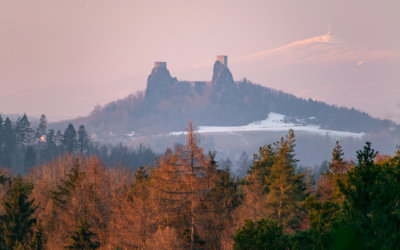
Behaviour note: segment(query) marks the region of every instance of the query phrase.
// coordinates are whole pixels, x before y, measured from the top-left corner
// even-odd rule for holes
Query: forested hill
[[[400,127],[391,121],[374,118],[368,114],[354,109],[339,107],[310,99],[306,100],[287,93],[258,85],[245,79],[235,82],[228,67],[219,61],[215,61],[212,80],[207,82],[191,81],[180,81],[170,75],[166,65],[156,65],[148,77],[146,92],[133,94],[124,99],[112,102],[91,112],[89,116],[76,119],[71,123],[83,124],[100,138],[106,138],[110,136],[124,135],[133,131],[142,135],[155,134],[183,130],[188,120],[192,120],[195,125],[213,125],[224,126],[243,125],[262,120],[266,118],[270,112],[283,114],[289,122],[301,123],[309,125],[317,125],[326,129],[356,132],[365,132],[371,134],[378,135],[383,133],[400,134]],[[70,121],[55,125],[63,128]]]

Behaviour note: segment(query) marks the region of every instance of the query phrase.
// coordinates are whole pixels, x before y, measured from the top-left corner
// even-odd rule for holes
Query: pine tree
[[[76,149],[77,140],[76,138],[77,134],[75,128],[74,130],[74,126],[70,123],[66,129],[64,133],[62,143],[66,152],[70,153],[74,153]]]
[[[267,206],[269,209],[269,217],[275,220],[286,229],[295,229],[299,227],[301,219],[301,215],[300,202],[303,201],[304,197],[305,186],[303,182],[303,176],[301,173],[297,174],[295,173],[297,160],[295,158],[294,152],[295,142],[295,138],[293,130],[289,130],[289,133],[286,137],[286,139],[282,138],[276,145],[277,152],[275,161],[270,170],[270,175],[266,176],[266,183],[267,181],[269,191],[267,195]]]
[[[83,125],[80,125],[79,129],[78,127],[78,135],[77,146],[80,153],[82,154],[85,152],[87,152],[89,145],[89,138],[84,126]]]
[[[91,230],[91,226],[89,223],[86,214],[81,217],[80,223],[77,227],[75,231],[72,232],[70,238],[72,243],[65,248],[69,249],[86,250],[96,249],[100,247],[100,243],[97,241],[93,239],[97,235],[92,231]]]
[[[33,183],[23,180],[21,176],[18,176],[12,179],[10,188],[7,192],[6,197],[3,201],[2,204],[5,214],[0,217],[0,219],[3,229],[4,238],[7,249],[13,249],[14,246],[21,245],[27,245],[32,235],[33,226],[36,224],[36,218],[33,217],[36,209],[33,199],[29,200],[29,196],[33,189]]]

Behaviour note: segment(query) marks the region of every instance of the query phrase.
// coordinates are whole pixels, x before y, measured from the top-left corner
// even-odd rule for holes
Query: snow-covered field
[[[360,139],[364,137],[365,133],[358,133],[342,131],[330,130],[322,129],[318,126],[314,125],[306,125],[291,123],[285,123],[284,120],[285,116],[281,114],[271,112],[268,115],[267,119],[261,121],[253,122],[247,125],[241,126],[199,126],[196,132],[201,134],[222,133],[252,132],[255,131],[286,131],[290,129],[297,131],[301,131],[306,132],[317,134],[325,136],[326,135],[339,138],[350,137],[358,138]],[[187,133],[185,131],[170,132],[169,135],[182,135]]]

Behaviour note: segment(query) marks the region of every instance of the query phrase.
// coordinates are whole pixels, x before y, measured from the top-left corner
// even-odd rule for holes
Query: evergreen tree
[[[76,189],[79,184],[83,178],[84,172],[81,172],[80,168],[80,164],[77,158],[74,165],[69,172],[65,177],[67,178],[63,179],[62,179],[60,184],[57,184],[57,190],[53,191],[51,191],[51,194],[52,198],[57,206],[61,208],[64,208],[66,204],[69,200],[70,199],[72,194]]]
[[[7,117],[5,121],[3,130],[4,140],[4,145],[2,161],[2,165],[5,166],[12,167],[13,161],[15,157],[16,159],[16,147],[17,143],[16,142],[16,138],[13,127],[12,126],[11,120]]]
[[[13,249],[13,247],[20,245],[24,246],[28,244],[32,235],[33,226],[36,224],[36,218],[33,217],[36,209],[33,199],[29,200],[29,196],[33,189],[33,183],[23,180],[21,176],[18,176],[12,179],[10,188],[7,192],[6,197],[3,201],[2,204],[5,214],[0,217],[0,219],[3,229],[4,238],[7,249]]]
[[[75,231],[73,231],[70,237],[72,243],[65,248],[69,249],[84,250],[89,250],[96,249],[100,247],[100,243],[97,241],[93,239],[96,235],[92,230],[91,232],[91,226],[89,223],[86,215],[85,215],[81,217],[80,223],[77,227]]]
[[[47,134],[46,136],[45,155],[46,160],[49,161],[53,160],[55,158],[57,154],[57,150],[56,139],[55,133],[53,129],[50,129]]]
[[[313,231],[317,232],[316,237],[315,235],[316,240],[320,246],[327,246],[327,242],[326,237],[332,229],[333,224],[336,222],[340,214],[340,210],[344,196],[340,191],[337,182],[342,179],[346,172],[349,168],[349,164],[343,160],[343,152],[339,142],[337,142],[332,152],[332,158],[330,163],[328,163],[328,167],[325,172],[321,173],[321,178],[318,183],[317,191],[315,196],[311,196],[306,199],[305,205],[308,211],[309,224]]]
[[[29,126],[31,125],[26,114],[24,114],[22,118],[18,118],[16,125],[15,134],[16,132],[17,145],[23,145],[31,143],[32,139],[32,135],[33,131],[31,127]]]
[[[238,177],[243,178],[248,173],[249,169],[250,165],[251,167],[252,162],[249,158],[248,154],[244,151],[243,151],[240,156],[239,159],[236,164],[236,171],[235,171]]]
[[[76,150],[77,139],[76,138],[77,134],[75,128],[74,130],[74,126],[70,123],[66,129],[64,133],[62,142],[65,150],[66,150],[67,153],[74,153]]]
[[[35,151],[33,147],[32,146],[28,146],[26,150],[24,160],[24,164],[25,170],[28,170],[35,165],[36,165],[37,161],[37,156]]]
[[[289,130],[289,133],[286,137],[286,139],[282,138],[276,146],[277,153],[274,164],[271,166],[270,175],[266,176],[266,181],[268,185],[269,192],[267,195],[267,206],[269,209],[269,217],[275,220],[286,229],[287,228],[295,229],[299,226],[301,219],[301,213],[300,202],[303,201],[305,188],[303,181],[303,176],[301,173],[297,174],[295,173],[297,161],[294,156],[295,138],[293,130]]]
[[[343,212],[343,218],[336,231],[341,232],[345,229],[351,231],[356,237],[347,241],[345,245],[358,244],[365,249],[397,249],[400,243],[400,209],[398,205],[400,200],[400,163],[397,158],[380,165],[374,162],[377,152],[371,146],[371,142],[367,142],[362,150],[357,151],[357,157],[358,161],[357,166],[353,168],[338,182],[340,190],[344,195]]]
[[[4,123],[3,125],[4,122],[2,117],[0,113],[0,135],[1,135],[1,132],[3,129],[3,127]],[[1,140],[1,136],[0,137],[0,141]]]
[[[78,129],[78,138],[77,143],[78,149],[81,154],[88,151],[89,143],[89,138],[84,126],[83,125],[79,125],[81,126]]]
[[[250,220],[246,220],[245,224],[242,228],[238,229],[234,237],[234,244],[233,249],[238,250],[248,250],[271,249],[282,250],[286,249],[290,249],[289,246],[286,235],[282,232],[282,226],[278,225],[275,221],[262,219],[255,223]]]
[[[63,134],[60,130],[57,130],[55,138],[55,142],[57,146],[62,146],[63,144],[64,135]]]
[[[269,144],[259,148],[259,154],[254,154],[254,157],[253,166],[251,166],[249,172],[247,172],[251,175],[254,175],[255,178],[261,181],[264,186],[266,186],[266,177],[270,175],[270,172],[273,165],[275,161],[276,155],[276,151],[273,145]]]
[[[4,124],[2,116],[0,114],[0,167],[3,163],[4,153]]]
[[[47,124],[47,120],[45,115],[43,113],[40,118],[39,126],[38,127],[35,136],[37,140],[37,141],[42,142],[41,140],[42,136],[46,136]]]
[[[350,216],[361,218],[362,220],[367,218],[369,213],[373,211],[374,207],[372,202],[374,198],[377,179],[380,169],[374,162],[377,152],[371,148],[371,143],[367,142],[363,150],[357,151],[358,164],[352,171],[348,173],[346,183],[343,179],[339,183],[340,190],[343,192],[346,197],[345,205]]]

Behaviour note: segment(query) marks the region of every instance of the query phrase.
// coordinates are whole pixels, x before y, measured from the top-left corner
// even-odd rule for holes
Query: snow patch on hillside
[[[323,129],[316,125],[305,125],[292,123],[288,123],[284,121],[285,116],[281,114],[271,112],[265,120],[253,122],[247,125],[241,126],[199,126],[196,132],[200,134],[225,133],[247,132],[260,131],[286,131],[290,129],[317,134],[324,136],[326,135],[339,138],[350,137],[358,138],[360,139],[364,137],[365,133],[358,133],[352,132],[331,130]],[[177,136],[187,134],[183,131],[178,131],[169,133],[169,135]]]

